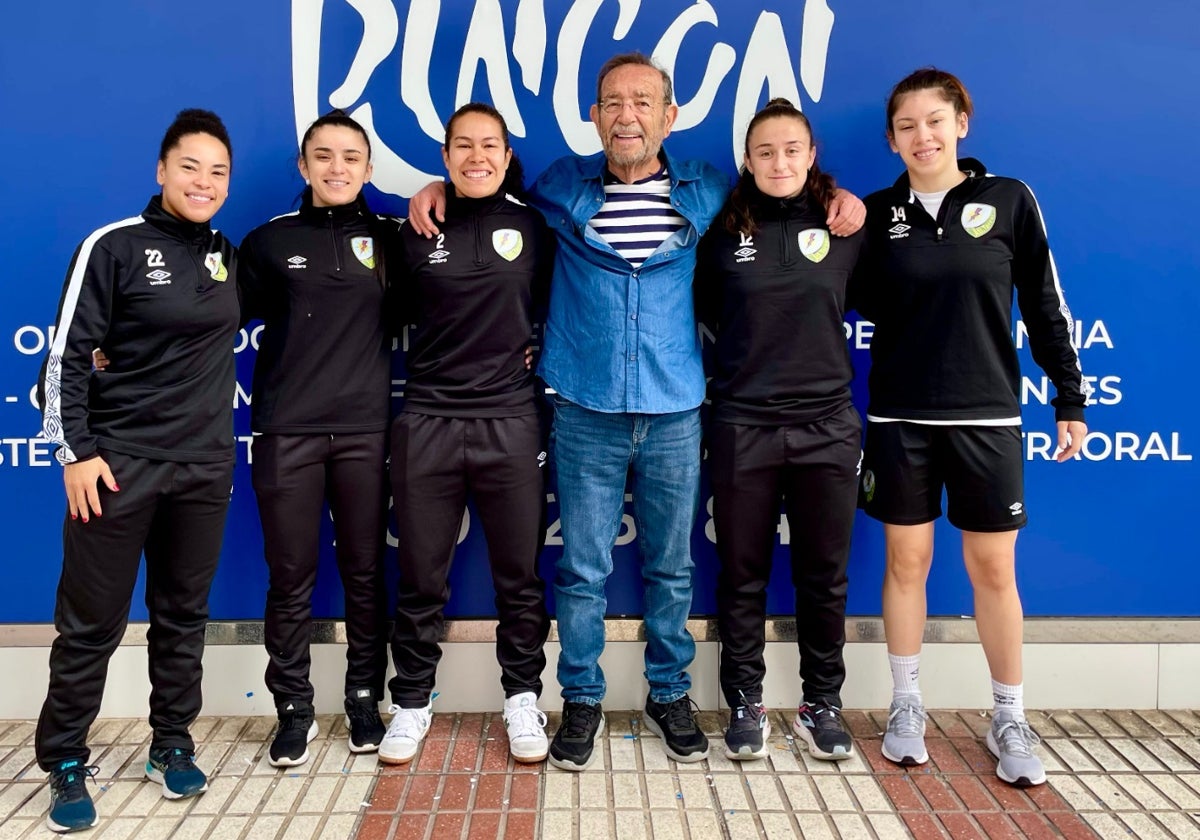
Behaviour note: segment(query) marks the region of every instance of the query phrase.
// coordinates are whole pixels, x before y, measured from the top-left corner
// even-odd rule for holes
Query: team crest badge
[[[987,204],[969,203],[964,207],[961,218],[963,227],[968,234],[975,238],[980,238],[990,231],[994,226],[996,218],[996,207]]]
[[[862,483],[863,494],[867,502],[872,501],[875,493],[876,485],[875,477],[873,471],[868,470],[863,474]]]
[[[354,237],[351,241],[352,249],[355,256],[365,267],[372,270],[375,268],[374,251],[374,245],[372,237]]]
[[[223,282],[227,280],[228,276],[228,272],[227,268],[223,263],[221,252],[213,252],[206,255],[204,262],[205,268],[209,271],[212,278],[218,282]]]
[[[493,249],[504,259],[510,262],[514,260],[521,254],[523,247],[523,238],[520,231],[513,229],[501,229],[493,232],[492,237]]]
[[[828,255],[830,248],[829,235],[824,229],[808,229],[798,233],[798,242],[801,252],[806,258],[815,263],[819,263]]]

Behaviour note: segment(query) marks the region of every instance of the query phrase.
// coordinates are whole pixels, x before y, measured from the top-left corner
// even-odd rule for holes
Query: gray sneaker
[[[887,727],[882,744],[882,755],[891,761],[904,766],[914,766],[926,763],[929,759],[924,741],[926,714],[919,695],[911,694],[903,694],[895,697],[890,705]]]
[[[991,727],[986,736],[986,742],[989,749],[998,760],[997,774],[1000,779],[1015,786],[1024,787],[1039,785],[1046,781],[1043,763],[1033,752],[1033,747],[1041,742],[1024,717],[1016,717],[1010,713],[1000,712],[993,716]]]

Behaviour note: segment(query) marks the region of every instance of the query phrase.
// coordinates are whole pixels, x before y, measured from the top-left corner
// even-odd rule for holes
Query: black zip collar
[[[311,185],[304,190],[299,215],[306,220],[322,224],[333,222],[341,226],[366,216],[365,201],[361,193],[350,204],[318,207],[313,204],[313,193]]]
[[[163,208],[161,195],[155,195],[150,200],[147,206],[141,215],[151,225],[170,236],[184,242],[193,243],[207,243],[212,239],[213,232],[208,222],[199,223],[187,221],[171,214]]]
[[[958,162],[958,169],[967,176],[966,180],[952,188],[947,194],[947,199],[951,195],[962,189],[968,184],[987,175],[986,167],[978,160],[973,158],[960,158]],[[916,201],[910,182],[908,172],[904,171],[893,185],[893,189],[904,197],[896,200],[912,203]]]
[[[491,195],[480,198],[472,198],[457,195],[452,184],[448,184],[446,193],[447,201],[446,216],[465,217],[491,212],[509,202],[509,196],[502,190]]]

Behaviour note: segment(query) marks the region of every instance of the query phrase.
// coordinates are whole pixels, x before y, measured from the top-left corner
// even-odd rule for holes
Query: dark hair
[[[673,85],[669,74],[655,63],[651,58],[640,52],[635,51],[616,55],[606,61],[599,71],[597,81],[597,103],[601,100],[603,82],[607,75],[620,66],[633,65],[648,67],[657,71],[662,77],[664,102],[669,105],[673,102]]]
[[[752,174],[743,163],[737,183],[731,193],[722,219],[724,228],[730,233],[753,233],[758,229],[752,210],[753,203],[763,195],[756,185]],[[747,128],[744,143],[744,155],[750,157],[750,139],[755,129],[767,119],[782,117],[796,120],[802,123],[810,136],[810,141],[815,149],[816,139],[809,119],[787,99],[777,98],[771,100],[752,117]],[[814,161],[807,175],[803,192],[814,205],[827,209],[836,189],[835,179],[820,169],[814,155]]]
[[[886,136],[890,138],[894,137],[892,121],[902,98],[908,94],[923,90],[935,90],[941,98],[954,106],[956,117],[961,114],[970,117],[973,113],[973,104],[963,82],[950,73],[931,66],[919,69],[911,73],[894,86],[887,102],[886,113]]]
[[[213,112],[206,109],[190,108],[179,111],[174,120],[167,129],[161,141],[159,159],[165,162],[170,151],[178,146],[183,137],[192,134],[208,134],[222,143],[225,147],[232,163],[232,146],[225,126],[219,116]]]
[[[511,150],[510,137],[506,122],[500,112],[491,105],[480,102],[471,102],[460,107],[451,115],[446,124],[443,149],[448,151],[455,122],[461,117],[468,114],[479,114],[492,118],[499,124],[505,150]],[[517,155],[513,151],[501,187],[502,191],[519,199],[525,199],[524,176],[523,167]]]
[[[329,126],[348,128],[360,134],[366,144],[368,161],[371,156],[371,149],[370,138],[362,125],[352,118],[344,111],[340,109],[335,109],[321,116],[310,125],[303,135],[300,145],[299,156],[303,159],[307,146],[318,129]]]

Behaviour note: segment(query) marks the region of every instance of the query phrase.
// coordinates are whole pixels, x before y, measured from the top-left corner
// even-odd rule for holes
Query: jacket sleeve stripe
[[[62,464],[74,463],[77,459],[66,441],[62,417],[61,387],[62,381],[62,360],[86,272],[95,244],[105,235],[120,228],[142,223],[144,218],[138,216],[113,223],[97,230],[87,237],[81,247],[64,291],[59,320],[48,356],[42,385],[44,398],[42,436],[47,440],[60,446],[55,455]]]
[[[1047,246],[1047,252],[1050,270],[1059,305],[1059,311],[1066,323],[1069,336],[1074,334],[1074,320],[1065,299],[1060,283],[1056,265],[1052,252]],[[1041,226],[1043,235],[1048,240],[1048,234],[1039,204],[1031,188],[1022,181],[1022,185],[1028,192],[1033,201],[1033,205],[1038,221]],[[1081,365],[1077,350],[1071,344],[1074,355],[1076,368],[1081,371]]]

